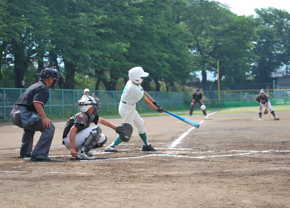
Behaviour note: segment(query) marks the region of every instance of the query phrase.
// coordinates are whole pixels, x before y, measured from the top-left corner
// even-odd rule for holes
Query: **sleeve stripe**
[[[144,92],[142,99],[141,97],[141,101],[145,99],[146,95]]]
[[[40,103],[44,108],[44,103],[39,101],[33,101],[33,103]]]

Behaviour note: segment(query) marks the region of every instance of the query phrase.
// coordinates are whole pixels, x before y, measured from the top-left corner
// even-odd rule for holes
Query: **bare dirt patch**
[[[56,132],[50,152],[53,162],[31,162],[30,160],[17,158],[22,135],[22,130],[9,123],[0,124],[1,139],[0,154],[0,192],[1,207],[128,207],[262,207],[290,207],[290,138],[289,134],[290,112],[277,113],[281,121],[274,121],[271,115],[264,116],[262,121],[258,121],[258,113],[238,114],[225,114],[221,112],[213,115],[213,120],[204,120],[199,129],[194,129],[174,148],[170,148],[174,141],[192,127],[170,116],[144,118],[150,143],[159,150],[155,153],[145,153],[141,151],[142,143],[135,130],[132,140],[119,146],[120,153],[104,153],[97,149],[93,152],[98,159],[94,161],[79,161],[72,159],[67,149],[61,145],[61,136],[65,123],[60,121],[55,122]],[[102,126],[104,132],[108,137],[110,144],[115,138],[117,134],[108,128]],[[201,115],[188,117],[198,122],[204,119]],[[120,124],[121,119],[108,119],[115,124]],[[36,132],[35,137],[36,143],[40,134]]]

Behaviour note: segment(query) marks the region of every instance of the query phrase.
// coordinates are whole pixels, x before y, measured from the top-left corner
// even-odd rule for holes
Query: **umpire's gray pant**
[[[29,155],[32,153],[36,155],[41,154],[47,156],[49,152],[55,130],[55,126],[51,123],[51,124],[50,128],[46,129],[43,128],[43,124],[41,119],[39,121],[25,128],[24,129],[20,151],[20,155]],[[23,127],[19,112],[18,107],[16,104],[10,114],[13,123],[17,126],[21,128],[23,128]],[[35,131],[39,131],[42,132],[42,133],[36,145],[32,152],[33,143],[33,139],[35,132]]]

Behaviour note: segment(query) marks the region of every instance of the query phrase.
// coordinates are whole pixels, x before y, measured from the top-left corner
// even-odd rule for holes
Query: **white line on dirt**
[[[255,170],[256,169],[241,169],[231,170],[211,171],[206,171],[186,172],[155,172],[129,173],[117,173],[107,172],[103,173],[99,172],[95,173],[79,172],[52,172],[54,171],[49,172],[29,171],[14,171],[4,170],[0,170],[0,173],[7,173],[12,174],[10,173],[31,174],[40,174],[38,173],[44,174],[48,174],[67,175],[142,175],[150,175],[155,174],[153,175],[159,174],[159,175],[163,174],[170,175],[183,175],[202,174],[208,174],[221,173],[240,172],[260,171],[272,170],[276,171],[283,170],[289,170],[290,168],[290,167],[275,167],[271,168],[267,168]]]
[[[184,133],[172,143],[169,149],[175,148],[182,140],[183,139],[194,129],[196,128],[194,127],[191,128],[187,131]],[[209,116],[214,114],[218,112],[219,111],[214,111],[214,112],[209,114],[204,118],[208,118]],[[205,121],[203,120],[205,119],[201,120],[199,124],[201,124]]]

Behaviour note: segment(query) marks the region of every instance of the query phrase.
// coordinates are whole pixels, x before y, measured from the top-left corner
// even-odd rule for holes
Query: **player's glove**
[[[164,111],[165,110],[161,107],[158,107],[158,109],[156,111],[160,113],[163,113]]]
[[[264,112],[264,114],[268,114],[268,109],[265,109]]]
[[[160,107],[158,103],[155,101],[153,103],[158,109]]]
[[[119,125],[118,125],[115,130],[119,135],[122,141],[127,142],[130,140],[133,130],[133,127],[128,123],[123,123]]]

